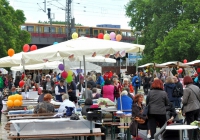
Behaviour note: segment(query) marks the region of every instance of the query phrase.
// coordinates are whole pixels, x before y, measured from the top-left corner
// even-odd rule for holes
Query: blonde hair
[[[172,76],[168,76],[166,79],[165,83],[174,83],[174,80]]]
[[[124,89],[121,93],[121,95],[128,95],[128,92],[125,90]]]

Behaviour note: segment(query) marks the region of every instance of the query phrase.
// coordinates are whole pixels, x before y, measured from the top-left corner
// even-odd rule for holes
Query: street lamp
[[[137,45],[138,43],[138,39],[141,34],[141,31],[135,31],[136,38],[137,40]],[[136,74],[138,71],[138,53],[136,53]]]

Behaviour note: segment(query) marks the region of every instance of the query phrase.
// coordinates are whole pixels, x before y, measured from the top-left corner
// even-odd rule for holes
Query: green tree
[[[162,46],[167,43],[166,37],[171,35],[171,31],[178,27],[181,21],[185,21],[189,18],[189,24],[194,24],[198,23],[200,15],[200,8],[199,10],[200,3],[199,1],[191,0],[192,1],[184,0],[131,0],[126,6],[126,15],[131,18],[129,25],[135,30],[142,31],[142,37],[138,39],[140,44],[145,44],[144,56],[141,63],[154,62],[163,62],[175,60],[181,61],[182,57],[176,57],[176,59],[168,56],[169,55],[173,55],[174,51],[175,50],[169,49],[167,54],[166,51],[166,47],[161,49],[162,48],[156,49],[159,45]],[[178,55],[182,55],[180,53],[185,51],[179,51]],[[192,59],[199,56],[197,55],[190,58]],[[176,47],[174,42],[174,46],[170,47]],[[164,53],[166,55],[159,55]],[[172,33],[176,33],[174,30]]]
[[[27,31],[23,31],[20,29],[20,25],[24,24],[26,19],[23,13],[23,11],[19,10],[14,10],[13,7],[10,6],[8,1],[6,0],[0,0],[0,40],[0,45],[1,49],[0,54],[0,58],[6,56],[7,56],[7,50],[10,48],[14,49],[16,53],[21,52],[22,50],[22,46],[27,43],[30,43],[30,35]]]

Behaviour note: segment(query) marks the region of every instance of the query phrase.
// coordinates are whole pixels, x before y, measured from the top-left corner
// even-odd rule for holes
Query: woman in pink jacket
[[[111,100],[112,101],[114,101],[114,87],[115,86],[111,85],[111,81],[108,79],[106,79],[105,82],[105,84],[102,88],[101,93],[103,98],[107,98]]]

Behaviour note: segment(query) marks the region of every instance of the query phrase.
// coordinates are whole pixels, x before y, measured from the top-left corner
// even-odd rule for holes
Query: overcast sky
[[[72,9],[73,17],[75,17],[75,22],[81,24],[85,26],[95,26],[98,24],[114,24],[121,25],[121,28],[130,29],[128,25],[129,19],[125,16],[125,12],[124,5],[126,5],[127,4],[129,0],[73,0]],[[32,22],[36,23],[40,20],[42,21],[46,21],[48,20],[47,13],[44,12],[40,9],[44,9],[44,0],[10,0],[11,5],[16,9],[20,9],[23,10],[27,20],[26,22]],[[55,19],[52,20],[64,21],[65,19],[65,11],[61,9],[65,9],[66,1],[67,0],[46,0],[47,2],[47,8],[51,8],[52,13],[56,14],[55,15]]]

